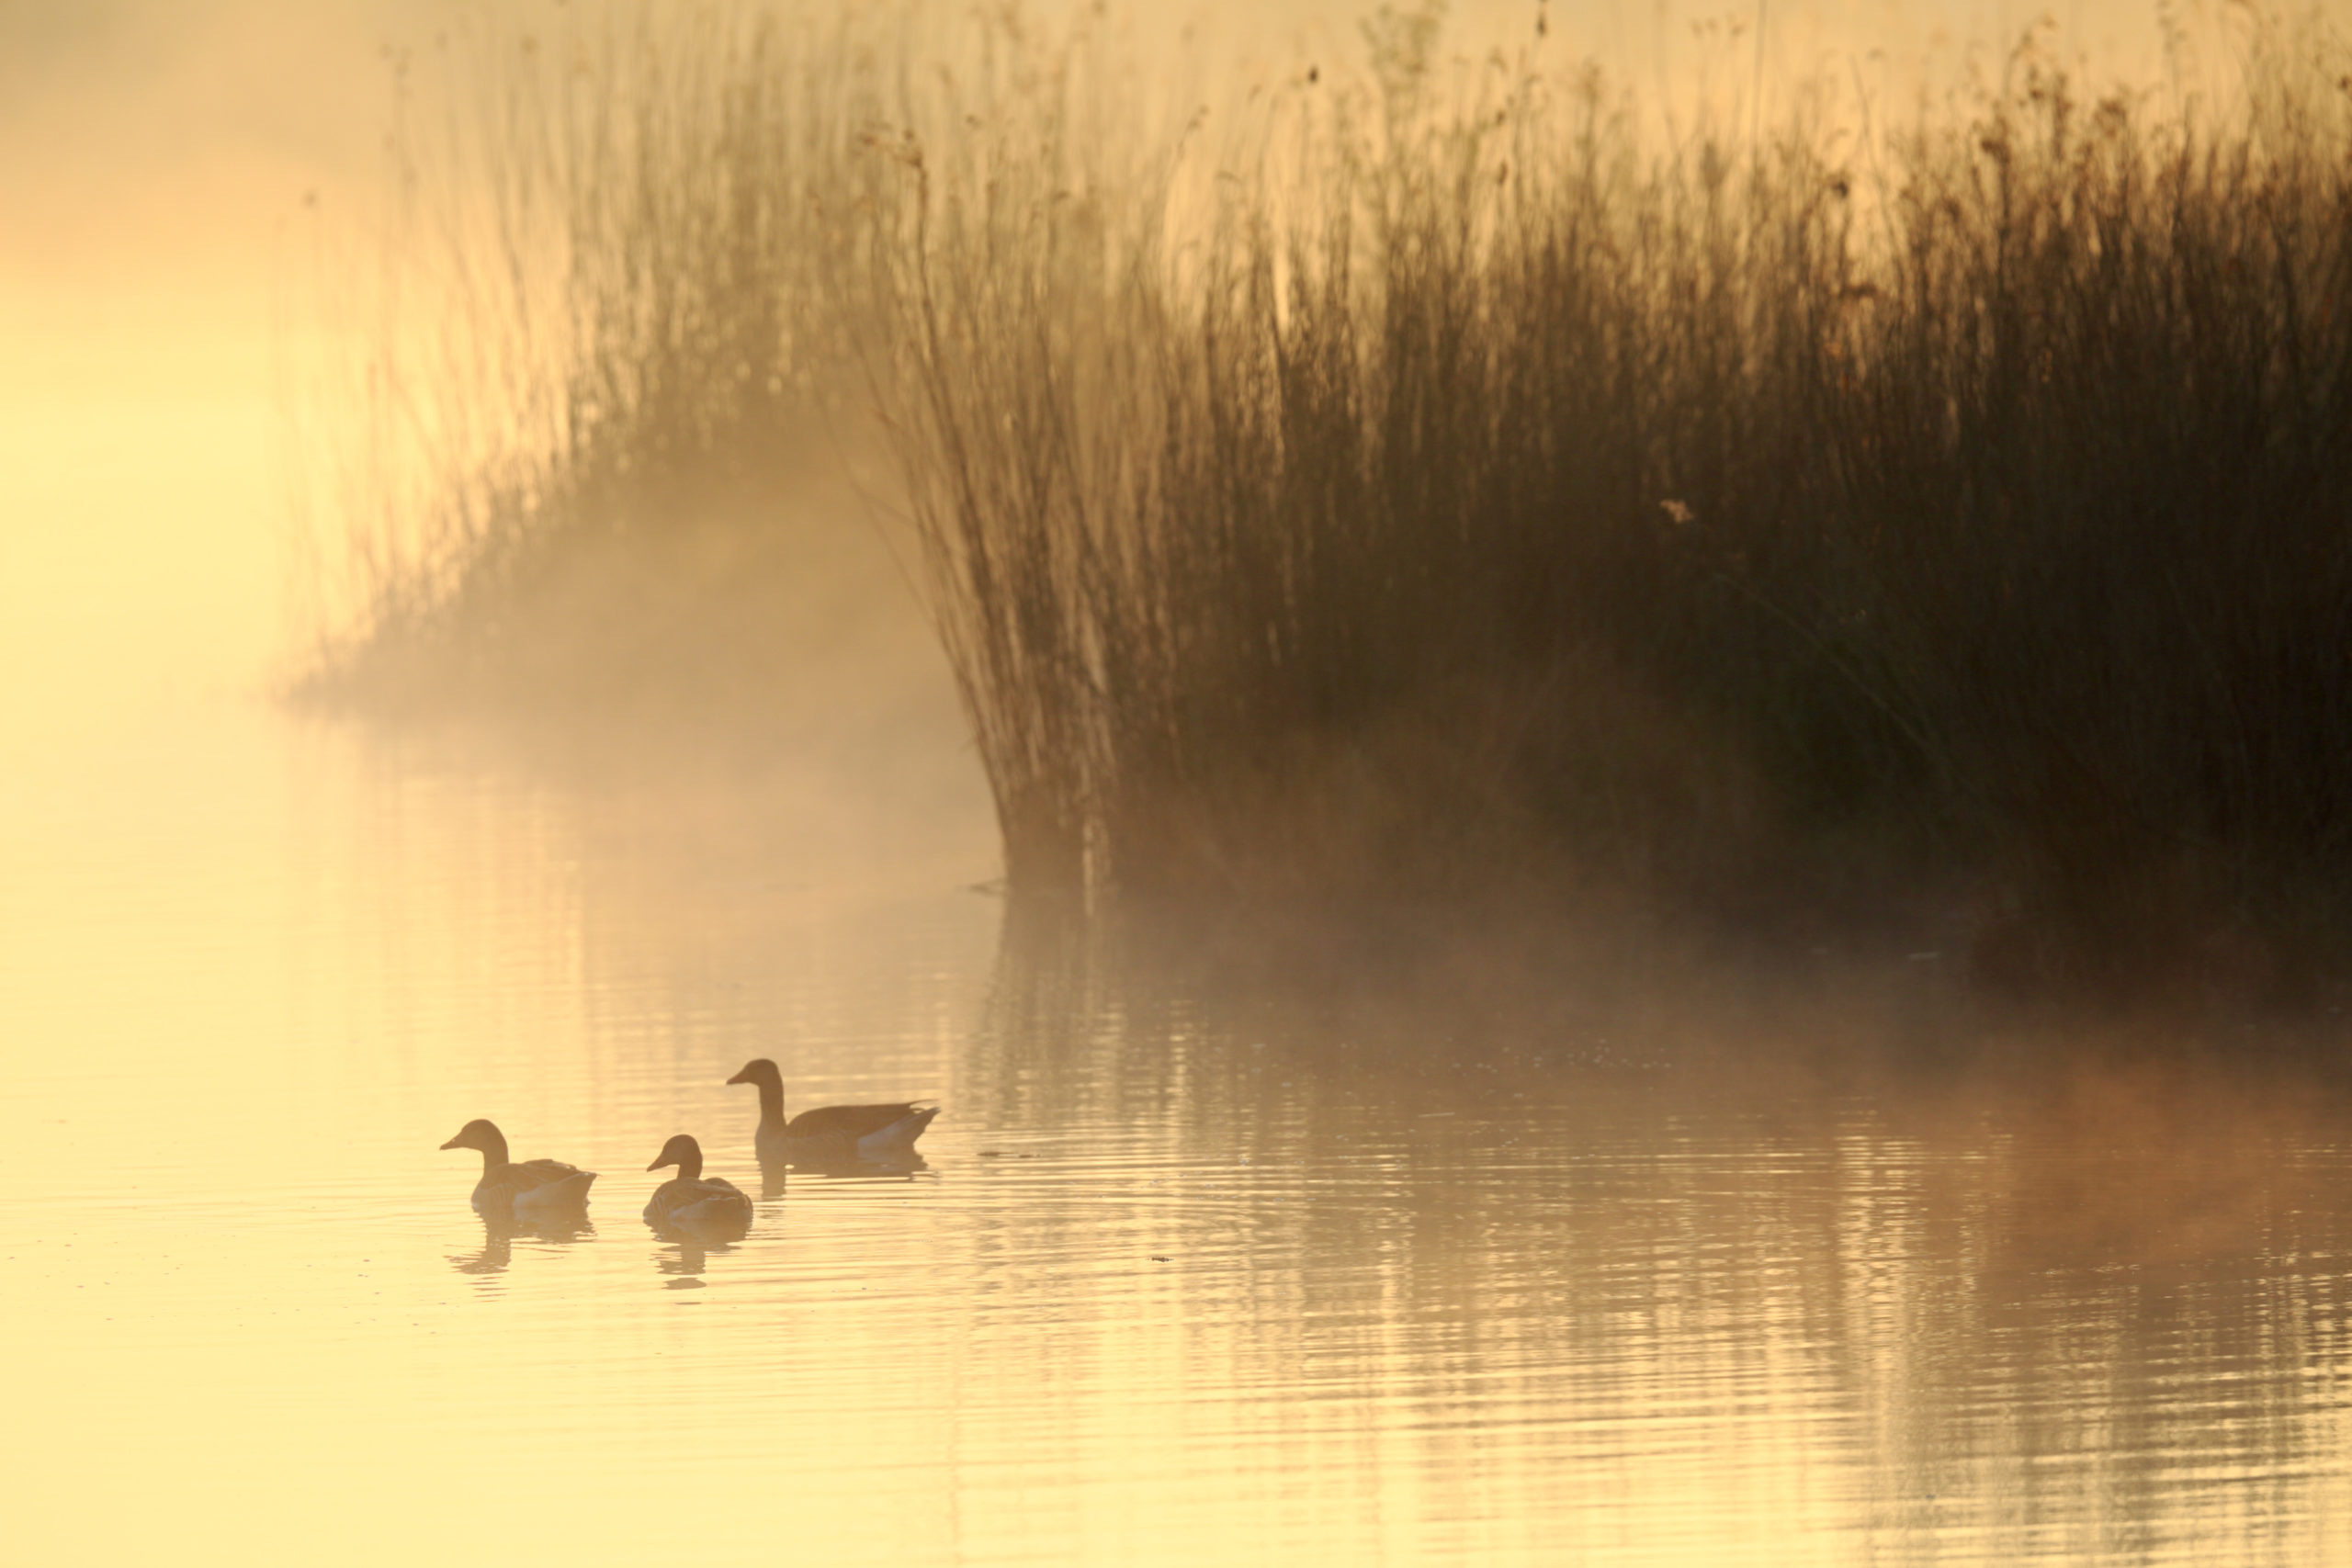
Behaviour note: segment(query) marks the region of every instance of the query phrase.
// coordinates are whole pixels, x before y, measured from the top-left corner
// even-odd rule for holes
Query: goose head
[[[485,1119],[475,1119],[465,1124],[457,1134],[440,1146],[444,1150],[465,1148],[480,1151],[494,1163],[503,1163],[507,1145],[502,1133],[492,1122]]]
[[[680,1179],[689,1181],[698,1179],[703,1159],[697,1142],[692,1135],[681,1134],[673,1136],[665,1143],[659,1156],[646,1168],[650,1171],[673,1166],[679,1168]]]
[[[782,1080],[780,1071],[775,1063],[766,1057],[751,1060],[726,1082],[729,1085],[751,1084],[782,1092]]]

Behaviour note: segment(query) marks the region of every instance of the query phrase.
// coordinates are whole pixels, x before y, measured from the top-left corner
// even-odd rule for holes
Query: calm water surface
[[[1243,1001],[1118,964],[1080,938],[1006,938],[999,903],[876,851],[888,838],[756,791],[565,782],[458,743],[397,746],[218,702],[26,755],[0,788],[0,1003],[9,1069],[0,1094],[0,1306],[15,1349],[0,1461],[12,1562],[420,1562],[455,1551],[527,1562],[2339,1562],[2351,1555],[2352,1173],[2330,1091],[2249,1090],[2181,1065],[2007,1076],[1729,1071],[1702,1017],[1614,992],[1417,1017],[1344,1003]],[[781,1059],[796,1102],[937,1096],[924,1170],[881,1179],[794,1177],[737,1245],[662,1241],[638,1217],[663,1138],[696,1132],[716,1171],[753,1186],[752,1096],[721,1081],[752,1055]],[[600,1169],[590,1229],[574,1235],[492,1235],[467,1206],[474,1156],[436,1147],[473,1115],[498,1119],[517,1147]]]

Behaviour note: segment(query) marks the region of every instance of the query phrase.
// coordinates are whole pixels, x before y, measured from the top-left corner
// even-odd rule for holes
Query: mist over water
[[[388,96],[372,49],[463,16],[115,6],[0,19],[0,209],[35,217],[0,254],[0,1318],[14,1347],[0,1473],[10,1556],[39,1563],[408,1562],[460,1551],[524,1562],[2323,1562],[2352,1553],[2346,1369],[2352,1348],[2352,1162],[2335,1015],[2270,1020],[2180,1001],[2082,1021],[1985,1005],[1934,936],[1889,955],[1843,939],[1764,958],[1642,909],[1526,929],[1391,908],[1333,932],[1233,918],[1173,931],[1007,907],[991,807],[941,660],[880,536],[863,521],[753,565],[805,587],[781,615],[716,592],[750,569],[714,544],[662,615],[752,628],[756,658],[614,681],[582,723],[503,719],[455,702],[371,725],[276,704],[299,629],[285,436],[334,412],[285,407],[283,305],[321,209],[367,203]],[[791,1107],[936,1098],[919,1169],[793,1174],[735,1242],[668,1240],[639,1220],[662,1140],[695,1133],[714,1172],[760,1193],[751,1091],[724,1081],[752,1056],[782,1063]],[[481,1115],[515,1146],[599,1171],[586,1226],[504,1232],[468,1209],[476,1159],[437,1145]],[[1935,24],[1860,6],[1770,17],[1765,66],[1793,71],[1856,33],[1924,50]],[[1664,76],[1689,19],[1553,9],[1555,35]],[[1274,11],[1261,57],[1359,45],[1351,14]],[[2140,15],[2084,6],[2058,18],[2085,51],[2151,49]],[[1461,37],[1522,27],[1530,8],[1462,6]],[[1999,39],[2030,17],[1954,13]],[[816,521],[855,499],[812,483]]]
[[[1953,1042],[1945,986],[1739,985],[1636,954],[1564,991],[1497,970],[1484,986],[1228,987],[1066,930],[1002,926],[999,903],[937,882],[863,886],[782,829],[681,830],[674,797],[551,783],[422,746],[392,756],[264,718],[179,750],[170,797],[93,805],[107,834],[47,849],[10,832],[7,1131],[20,1179],[0,1202],[10,1323],[28,1342],[7,1468],[20,1544],[44,1562],[183,1556],[406,1562],[458,1535],[501,1554],[611,1562],[673,1550],[683,1529],[709,1562],[760,1561],[778,1537],[841,1560],[1092,1562],[1311,1554],[1366,1561],[2324,1561],[2342,1548],[2346,1160],[2338,1080],[2188,1060],[2125,1031],[2078,1061],[2049,1036]],[[641,1167],[671,1131],[695,1130],[716,1172],[756,1191],[750,1095],[722,1080],[755,1054],[788,1061],[795,1105],[933,1095],[947,1103],[913,1173],[791,1177],[741,1241],[697,1247],[645,1229]],[[503,1234],[466,1209],[474,1160],[435,1145],[488,1112],[516,1145],[602,1171],[586,1229]],[[140,1477],[147,1508],[110,1508],[90,1453]]]

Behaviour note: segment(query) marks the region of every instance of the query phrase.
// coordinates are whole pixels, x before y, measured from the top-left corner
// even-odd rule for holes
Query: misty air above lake
[[[0,409],[1,625],[0,990],[9,1028],[0,1252],[21,1416],[3,1469],[14,1546],[41,1563],[411,1562],[459,1550],[520,1562],[2331,1562],[2352,1550],[2352,1143],[2344,1015],[2352,952],[2352,37],[2326,6],[1590,7],[1559,0],[1166,8],[345,0],[308,12],[112,0],[0,16]]]

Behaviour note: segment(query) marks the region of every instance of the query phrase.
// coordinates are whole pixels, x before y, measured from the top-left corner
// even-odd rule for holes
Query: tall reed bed
[[[542,600],[581,558],[601,553],[642,569],[665,538],[722,525],[753,533],[793,526],[786,502],[810,471],[828,468],[843,409],[864,406],[865,339],[890,312],[874,294],[876,246],[901,247],[891,223],[910,211],[899,169],[871,152],[891,100],[891,22],[718,7],[673,14],[550,10],[547,33],[484,19],[391,61],[399,104],[387,209],[342,305],[361,313],[365,360],[344,376],[363,425],[327,500],[344,535],[308,691],[323,698],[379,694],[422,677],[428,688],[538,657],[551,630]]]
[[[1015,876],[1157,892],[1476,884],[1536,858],[1545,876],[1615,871],[1713,899],[1817,896],[1854,878],[1963,873],[1997,888],[2039,963],[2098,968],[2237,927],[2254,906],[2333,904],[2352,849],[2352,91],[2332,37],[2275,22],[2251,35],[2243,101],[2225,107],[2097,99],[2021,52],[2004,88],[1865,145],[1800,117],[1752,138],[1701,130],[1658,147],[1600,94],[1504,68],[1461,86],[1436,80],[1409,29],[1376,37],[1374,86],[1354,96],[1296,83],[1249,162],[1227,162],[1186,243],[1104,265],[1092,209],[1038,200],[1019,234],[933,227],[913,379],[926,394],[910,448],[942,607],[1000,798]]]
[[[562,350],[519,355],[524,459],[457,471],[451,546],[415,554],[370,624],[461,623],[650,474],[663,491],[749,471],[806,410],[785,389],[855,384],[883,416],[939,628],[993,790],[1015,887],[1223,897],[1616,879],[1745,909],[1928,884],[1984,887],[1985,949],[2096,973],[2277,915],[2336,919],[2352,859],[2352,740],[2344,717],[2352,632],[2352,84],[2338,39],[2312,23],[2255,25],[2233,103],[2093,97],[2022,51],[1997,88],[1860,137],[1817,96],[1779,121],[1645,134],[1596,77],[1523,59],[1448,65],[1431,12],[1380,10],[1362,70],[1325,62],[1178,130],[1139,125],[1114,55],[1087,33],[1043,44],[1001,23],[949,69],[831,37],[731,33],[706,73],[651,70],[577,116],[569,98],[505,97],[493,141],[528,173],[488,188],[497,237],[544,209],[561,218],[551,291]]]

